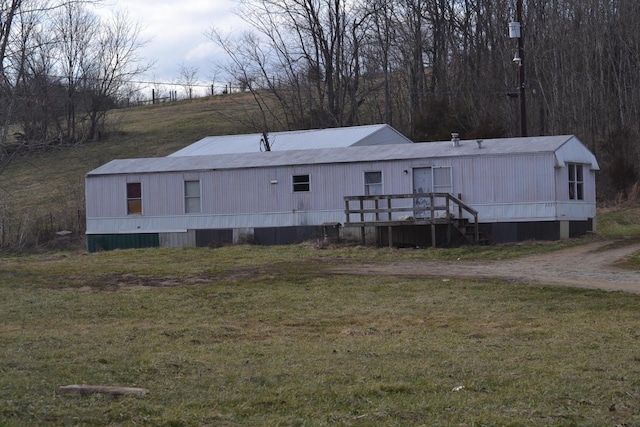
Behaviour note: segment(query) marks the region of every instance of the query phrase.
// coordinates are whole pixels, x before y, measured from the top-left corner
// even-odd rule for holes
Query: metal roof
[[[168,157],[114,160],[88,173],[87,176],[136,173],[173,172],[203,170],[215,170],[301,165],[364,162],[424,158],[436,158],[470,156],[493,156],[527,154],[556,153],[556,164],[563,165],[565,155],[558,157],[558,152],[566,144],[572,141],[577,148],[570,150],[579,154],[580,158],[571,160],[591,164],[591,169],[599,169],[595,156],[574,136],[570,135],[519,138],[486,139],[481,142],[481,149],[476,140],[463,140],[456,148],[451,141],[408,144],[365,146],[245,153],[241,155],[231,154],[193,156],[172,156]]]
[[[274,132],[268,134],[269,143],[272,151],[286,151],[304,149],[337,148],[342,147],[366,145],[393,144],[408,144],[412,142],[392,127],[384,124],[370,125],[337,128]],[[170,155],[169,157],[186,156],[216,155],[223,154],[261,152],[261,146],[260,142],[264,135],[260,133],[253,134],[210,136],[202,139]]]

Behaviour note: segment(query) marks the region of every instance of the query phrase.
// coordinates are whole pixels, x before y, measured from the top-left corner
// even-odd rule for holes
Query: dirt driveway
[[[423,276],[449,278],[495,278],[527,284],[559,285],[627,292],[640,294],[640,272],[616,268],[613,264],[640,250],[640,243],[612,249],[605,249],[610,242],[596,242],[550,253],[534,255],[512,260],[484,261],[404,261],[382,265],[371,265],[349,266],[349,272],[358,274],[387,275],[418,277]]]

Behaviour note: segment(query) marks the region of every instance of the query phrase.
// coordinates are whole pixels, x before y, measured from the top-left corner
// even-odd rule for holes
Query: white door
[[[432,167],[426,167],[424,168],[413,168],[413,193],[429,193],[433,192],[433,184]],[[419,218],[424,218],[431,214],[427,211],[430,207],[430,199],[425,197],[414,198],[414,207],[419,209],[414,210],[414,217]]]

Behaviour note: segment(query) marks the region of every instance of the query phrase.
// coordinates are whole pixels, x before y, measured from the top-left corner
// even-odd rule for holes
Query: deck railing
[[[346,218],[345,227],[354,226],[366,227],[371,226],[390,226],[408,224],[424,225],[430,224],[434,230],[436,224],[450,224],[457,220],[463,220],[465,211],[473,220],[475,242],[479,240],[478,221],[478,212],[463,202],[460,195],[456,197],[448,193],[414,193],[410,194],[375,195],[365,196],[344,196]]]

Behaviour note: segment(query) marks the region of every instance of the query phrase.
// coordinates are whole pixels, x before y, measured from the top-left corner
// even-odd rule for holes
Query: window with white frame
[[[127,215],[142,215],[142,192],[141,183],[127,183]]]
[[[184,182],[184,206],[186,214],[201,213],[201,199],[200,180],[189,180]]]
[[[310,192],[310,177],[307,173],[306,175],[293,175],[292,183],[293,185],[293,192]]]
[[[435,167],[432,169],[433,177],[433,192],[438,193],[452,193],[452,172],[451,167]]]
[[[569,200],[584,200],[584,186],[583,169],[583,165],[581,164],[568,163],[568,174],[569,196]]]
[[[382,171],[375,171],[373,172],[364,172],[365,191],[365,195],[383,195],[382,176]]]

